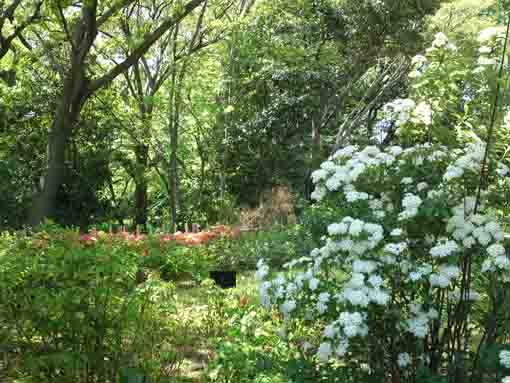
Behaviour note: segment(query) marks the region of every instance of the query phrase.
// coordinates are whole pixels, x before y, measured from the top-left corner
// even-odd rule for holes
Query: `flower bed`
[[[80,236],[80,242],[87,245],[93,244],[99,240],[103,239],[112,240],[123,240],[129,243],[145,243],[153,239],[158,239],[163,242],[174,242],[180,245],[191,246],[203,245],[207,244],[213,239],[221,237],[226,238],[235,239],[239,238],[240,230],[235,228],[231,228],[223,225],[215,226],[210,230],[197,232],[186,232],[184,233],[179,231],[173,234],[168,233],[156,235],[146,235],[138,233],[131,233],[123,229],[118,233],[99,231],[94,230],[89,233],[84,234]]]

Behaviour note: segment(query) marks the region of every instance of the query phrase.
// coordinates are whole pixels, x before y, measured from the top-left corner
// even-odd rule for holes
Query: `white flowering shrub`
[[[279,309],[291,329],[293,320],[322,325],[321,339],[305,339],[315,346],[315,356],[319,362],[348,358],[360,364],[367,363],[376,372],[392,371],[405,379],[426,366],[437,373],[446,363],[447,345],[458,337],[468,337],[473,325],[467,316],[468,308],[490,293],[492,281],[510,282],[510,262],[504,244],[504,235],[501,225],[490,213],[491,196],[508,192],[506,183],[497,182],[490,190],[484,190],[478,204],[476,198],[481,165],[485,154],[485,143],[476,142],[461,150],[449,150],[445,147],[425,144],[405,149],[395,146],[382,150],[372,146],[361,148],[350,146],[339,150],[312,175],[316,184],[314,196],[319,201],[334,203],[342,209],[344,215],[327,227],[327,238],[323,246],[312,251],[310,256],[291,262],[289,272],[271,280],[266,279],[271,272],[262,259],[258,264],[257,278],[261,281],[261,301],[265,307]],[[493,162],[493,177],[504,166]]]
[[[382,141],[388,132],[388,127],[394,127],[400,142],[407,146],[417,142],[436,142],[448,145],[463,144],[472,140],[472,135],[485,136],[496,84],[496,76],[502,55],[504,39],[504,30],[497,28],[488,28],[480,33],[478,40],[471,43],[464,42],[459,47],[448,40],[447,36],[439,32],[430,46],[424,53],[416,56],[412,59],[409,77],[410,86],[408,98],[395,100],[383,106],[379,115],[380,119],[373,132],[375,141]],[[508,95],[503,92],[500,97],[500,103],[507,106],[510,101]],[[510,132],[510,124],[503,124],[500,131]],[[502,108],[508,114],[509,108]]]
[[[334,206],[341,212],[334,223],[328,225],[322,246],[313,250],[309,256],[292,261],[288,266],[289,270],[275,278],[263,259],[258,262],[257,277],[260,281],[261,302],[266,308],[280,311],[285,323],[284,336],[295,335],[306,348],[305,352],[323,366],[339,363],[356,376],[390,382],[430,381],[430,377],[444,377],[449,382],[459,382],[484,376],[483,357],[485,351],[506,337],[494,322],[502,310],[501,288],[510,282],[510,261],[502,225],[493,213],[509,196],[508,182],[503,177],[509,169],[488,151],[485,142],[475,138],[462,149],[453,149],[443,145],[427,143],[409,147],[391,146],[386,148],[347,146],[337,151],[311,175],[316,186],[312,196],[320,204]],[[421,125],[432,124],[430,109],[420,102],[397,100],[385,108],[390,117],[403,126],[414,116],[421,116]],[[432,51],[456,49],[440,33],[433,44]],[[502,368],[510,368],[510,353],[501,352],[500,359]]]

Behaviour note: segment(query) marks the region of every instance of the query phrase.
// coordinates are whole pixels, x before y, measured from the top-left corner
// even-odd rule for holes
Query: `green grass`
[[[198,305],[203,305],[207,304],[208,298],[208,294],[207,289],[202,286],[185,282],[177,285],[176,292],[178,303],[187,307],[192,307]],[[236,287],[231,289],[232,293],[240,295],[246,295],[251,298],[257,300],[258,298],[258,287],[257,282],[254,276],[255,272],[253,271],[246,271],[248,272],[243,272],[237,275],[237,283]]]
[[[181,362],[176,375],[172,378],[172,382],[187,383],[200,381],[202,373],[210,360],[214,355],[215,344],[224,337],[228,328],[223,320],[216,317],[219,308],[215,306],[215,295],[219,293],[228,293],[228,299],[245,299],[251,304],[259,304],[257,281],[254,276],[254,271],[237,274],[237,287],[214,293],[207,285],[207,282],[197,285],[187,282],[177,283],[175,294],[177,304],[176,317],[179,327],[176,332],[179,334],[177,342],[174,346]]]

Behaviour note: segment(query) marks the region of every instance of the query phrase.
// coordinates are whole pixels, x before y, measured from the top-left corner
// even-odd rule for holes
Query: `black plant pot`
[[[236,287],[236,271],[210,271],[209,276],[210,274],[210,278],[214,280],[216,284],[223,288],[232,288]]]
[[[120,374],[121,378],[120,382],[123,383],[149,383],[149,379],[148,378],[143,371],[135,368],[127,368],[123,370],[122,369]]]

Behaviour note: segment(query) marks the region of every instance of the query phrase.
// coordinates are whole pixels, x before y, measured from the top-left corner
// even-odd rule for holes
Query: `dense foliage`
[[[0,0],[0,381],[17,382],[252,382],[419,383],[510,382],[509,261],[508,250],[509,207],[510,97],[508,91],[510,2],[501,0]],[[228,280],[229,290],[218,287]]]
[[[355,5],[347,1],[230,0],[154,1],[40,1],[16,0],[0,4],[2,42],[0,94],[0,172],[3,176],[0,223],[6,229],[38,224],[48,217],[63,225],[78,225],[84,229],[101,222],[160,226],[164,222],[183,229],[185,222],[213,223],[236,219],[228,210],[241,204],[256,206],[266,191],[283,184],[299,197],[310,196],[310,172],[326,157],[340,125],[344,123],[353,109],[370,101],[365,92],[376,90],[370,85],[373,68],[384,68],[393,60],[404,60],[421,48],[426,17],[439,8],[440,1],[365,1]],[[386,98],[405,84],[398,80],[384,92]],[[372,105],[371,115],[381,106]]]
[[[163,360],[174,352],[168,342],[174,330],[172,322],[168,320],[168,313],[175,309],[171,285],[164,285],[154,279],[150,279],[142,286],[137,285],[136,277],[139,256],[133,248],[122,242],[102,242],[94,245],[80,244],[78,236],[71,232],[50,233],[42,232],[36,236],[28,237],[4,235],[1,240],[1,270],[0,327],[4,346],[8,347],[7,372],[11,378],[29,376],[36,381],[113,381],[130,369],[145,371],[156,377]]]
[[[261,302],[268,308],[277,308],[285,320],[285,328],[303,340],[318,362],[326,364],[335,360],[343,361],[342,373],[359,381],[424,382],[433,381],[463,382],[469,379],[499,379],[508,373],[507,324],[501,312],[508,304],[506,294],[510,264],[503,222],[496,215],[506,210],[509,188],[507,177],[510,168],[502,162],[495,130],[500,133],[506,129],[507,115],[495,111],[499,105],[504,112],[509,106],[506,97],[491,98],[491,89],[498,89],[508,35],[494,27],[480,32],[477,58],[470,66],[466,56],[460,71],[454,58],[458,49],[443,33],[438,33],[426,54],[413,58],[413,98],[395,100],[385,106],[380,134],[384,136],[393,128],[397,140],[409,146],[392,145],[381,149],[375,146],[347,146],[337,151],[311,175],[316,186],[312,196],[322,204],[336,207],[336,216],[329,223],[323,245],[313,250],[308,257],[293,260],[289,265],[293,270],[274,279],[265,280],[270,269],[262,259],[258,264],[258,276],[261,280]],[[480,123],[489,116],[489,126],[483,128]],[[307,334],[311,327],[318,332]]]

